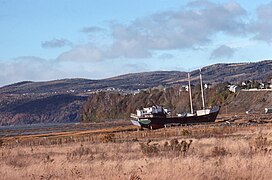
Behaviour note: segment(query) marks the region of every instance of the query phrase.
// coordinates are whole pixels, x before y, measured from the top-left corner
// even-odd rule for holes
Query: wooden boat
[[[188,75],[189,89],[188,89],[190,97],[190,103],[191,111],[190,113],[186,113],[180,114],[176,116],[170,116],[169,114],[169,110],[160,106],[154,106],[141,109],[136,111],[136,114],[131,114],[131,117],[135,119],[131,120],[131,122],[135,125],[140,127],[143,128],[155,129],[164,127],[168,125],[175,124],[175,125],[190,124],[209,123],[215,121],[219,112],[220,108],[219,106],[216,106],[210,109],[206,109],[205,106],[203,87],[202,80],[201,71],[200,74],[200,78],[202,99],[202,103],[203,109],[195,111],[193,109],[192,100],[191,89],[190,80],[190,76],[189,72]]]

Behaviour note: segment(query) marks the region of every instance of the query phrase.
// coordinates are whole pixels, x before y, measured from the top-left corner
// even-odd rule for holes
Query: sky
[[[189,71],[212,64],[221,63],[257,62],[263,60],[272,59],[272,0],[249,1],[245,0],[220,0],[216,1],[206,0],[191,1],[187,0],[113,0],[45,0],[0,0],[0,86],[23,81],[43,81],[67,78],[77,78],[100,79],[128,73],[171,70],[184,71]]]

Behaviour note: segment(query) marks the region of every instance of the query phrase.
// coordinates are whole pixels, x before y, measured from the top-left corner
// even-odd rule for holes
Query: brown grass
[[[73,137],[76,141],[70,141],[54,144],[49,143],[52,139],[40,145],[38,144],[30,145],[26,143],[21,139],[21,143],[9,143],[7,139],[4,139],[0,151],[0,177],[3,179],[129,179],[133,180],[148,179],[261,179],[272,179],[271,169],[272,159],[272,132],[271,125],[260,125],[262,126],[236,127],[217,127],[197,126],[182,128],[173,128],[150,131],[117,132],[101,134],[90,135],[92,138]]]

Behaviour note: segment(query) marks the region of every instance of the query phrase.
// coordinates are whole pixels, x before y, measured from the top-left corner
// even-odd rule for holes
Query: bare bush
[[[168,144],[167,140],[164,144],[164,150],[169,151],[173,154],[172,152],[175,152],[175,155],[186,155],[188,152],[190,148],[190,146],[193,141],[191,140],[189,140],[189,142],[184,141],[186,140],[181,140],[179,143],[178,139],[175,138],[171,140],[170,141]]]
[[[107,134],[103,136],[101,140],[103,143],[114,142],[114,134],[113,134],[109,133],[111,134]]]
[[[163,146],[161,146],[157,143],[155,143],[151,144],[149,140],[147,143],[140,143],[140,147],[144,155],[150,156],[159,155],[157,154],[164,155],[176,155],[174,156],[181,155],[185,155],[188,153],[192,140],[189,140],[189,142],[187,142],[184,140],[183,140],[179,142],[178,139],[175,138],[169,141],[165,141]]]
[[[44,163],[51,163],[55,160],[52,158],[51,158],[49,154],[47,154],[44,159]]]
[[[77,148],[71,152],[68,152],[66,156],[67,160],[71,161],[83,159],[81,158],[84,158],[89,160],[93,160],[94,158],[93,154],[90,148],[86,147],[85,147],[81,144],[82,145],[78,148]]]
[[[1,138],[0,141],[0,148],[3,146],[4,142]]]
[[[160,149],[159,148],[158,144],[150,144],[151,141],[146,142],[148,143],[140,143],[140,148],[144,155],[149,156],[154,156],[158,154]]]
[[[256,153],[260,152],[267,153],[272,151],[272,149],[268,147],[272,144],[270,143],[272,142],[268,141],[267,137],[264,137],[264,136],[261,132],[257,137],[252,139],[249,143],[250,149],[252,153]]]
[[[225,148],[223,147],[216,146],[212,149],[211,156],[215,157],[218,156],[224,156],[228,154],[229,154]]]
[[[188,136],[192,134],[192,132],[186,129],[182,129],[181,134],[181,135],[186,136]]]
[[[129,180],[142,180],[142,178],[138,175],[134,173],[130,175]]]
[[[14,156],[12,156],[6,159],[6,161],[5,161],[7,165],[15,168],[24,168],[28,166],[29,166],[30,163],[28,158],[21,154]]]

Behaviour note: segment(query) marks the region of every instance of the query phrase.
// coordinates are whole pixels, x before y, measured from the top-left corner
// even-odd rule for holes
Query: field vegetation
[[[243,179],[272,179],[271,169],[272,159],[272,124],[264,124],[266,125],[242,126],[225,126],[201,125],[182,127],[173,127],[164,129],[154,130],[135,131],[130,127],[108,129],[96,131],[80,132],[75,132],[72,134],[52,134],[45,137],[39,136],[21,136],[6,138],[2,138],[0,142],[0,177],[3,179],[129,179],[133,180],[148,179]]]

